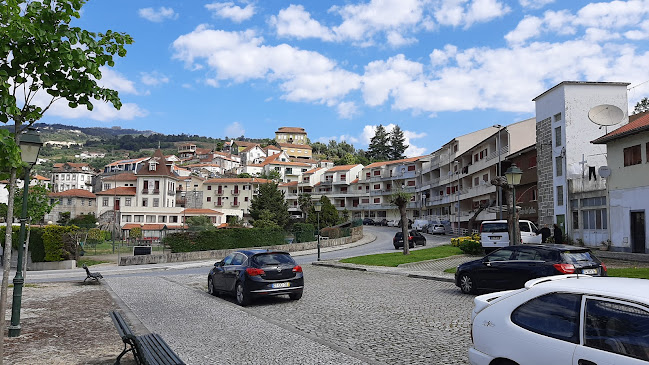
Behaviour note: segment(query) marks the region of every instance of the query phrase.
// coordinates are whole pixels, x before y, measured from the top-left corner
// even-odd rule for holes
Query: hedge
[[[68,239],[64,239],[66,234],[76,231],[79,228],[75,226],[67,226],[49,225],[44,227],[42,237],[45,254],[45,261],[50,262],[62,261],[74,257],[73,253],[70,250],[70,243]]]
[[[304,242],[310,242],[316,240],[315,234],[316,228],[312,224],[304,223],[295,223],[293,226],[293,232],[295,239],[297,243]]]
[[[212,231],[187,232],[168,234],[164,239],[164,244],[171,248],[171,252],[188,252],[212,250],[256,247],[260,247],[285,244],[285,232],[280,228],[232,228]]]
[[[45,255],[42,237],[43,232],[43,228],[39,227],[31,227],[31,232],[29,235],[29,248],[28,246],[29,253],[33,262],[41,262],[45,261]],[[12,226],[12,247],[15,251],[18,249],[19,241],[19,234],[20,226]],[[4,250],[4,235],[6,231],[2,229],[3,239],[3,243],[2,247]],[[28,231],[26,230],[25,234],[27,238]]]

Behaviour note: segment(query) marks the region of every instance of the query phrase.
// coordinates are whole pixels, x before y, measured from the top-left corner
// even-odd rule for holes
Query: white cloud
[[[232,124],[228,125],[225,129],[224,134],[225,132],[225,136],[234,137],[238,137],[244,135],[245,135],[245,129],[244,129],[242,124],[238,122],[233,122]]]
[[[322,25],[317,21],[311,18],[311,15],[305,11],[303,5],[291,5],[287,8],[281,10],[277,16],[271,16],[269,23],[275,28],[278,36],[283,37],[294,37],[299,39],[310,38],[316,38],[328,41],[333,40],[333,33],[327,27]]]
[[[426,154],[427,148],[423,147],[419,147],[412,144],[412,140],[422,138],[428,135],[425,133],[419,133],[402,129],[405,139],[405,143],[410,146],[406,149],[405,154],[408,157],[413,157],[420,156]],[[371,139],[375,134],[377,125],[365,125],[358,140],[366,147],[369,146]],[[390,133],[396,125],[392,123],[384,125],[386,132]]]
[[[490,21],[494,19],[502,17],[511,11],[511,8],[502,2],[497,0],[474,0],[470,1],[464,0],[440,0],[435,5],[435,18],[439,24],[456,27],[461,26],[467,28],[476,23],[481,23]]]
[[[540,35],[541,31],[541,25],[543,24],[543,20],[537,17],[533,16],[527,16],[522,20],[521,20],[515,29],[505,35],[505,39],[511,44],[519,44],[523,43],[529,39]]]
[[[413,44],[418,42],[417,38],[411,37],[407,37],[409,38],[404,37],[403,35],[396,31],[390,31],[387,35],[387,40],[390,45],[394,47],[401,47],[401,46]]]
[[[245,8],[240,8],[242,7],[236,5],[232,2],[218,3],[205,4],[205,8],[213,12],[213,16],[222,18],[229,19],[234,22],[240,23],[251,18],[255,13],[255,8],[252,4],[248,4]]]
[[[406,60],[404,54],[400,54],[385,61],[373,61],[365,67],[365,73],[363,76],[363,83],[362,90],[365,103],[371,106],[376,106],[382,104],[387,100],[391,93],[397,92],[400,86],[419,78],[423,76],[423,65],[419,63]]]
[[[539,9],[547,5],[555,2],[555,0],[519,0],[520,5],[525,8],[535,9]]]
[[[138,11],[139,16],[150,21],[155,22],[161,22],[167,19],[174,20],[178,18],[178,14],[171,8],[161,7],[156,10],[150,7],[148,8],[143,8]]]
[[[339,117],[340,117],[344,119],[350,119],[355,115],[358,113],[357,107],[355,103],[353,102],[342,102],[337,105],[337,110]]]
[[[138,91],[136,90],[134,82],[129,80],[119,73],[112,68],[108,67],[99,67],[102,74],[102,78],[96,82],[103,87],[112,89],[117,91],[121,93],[132,94],[138,94]]]
[[[142,72],[140,76],[140,79],[143,84],[150,86],[158,86],[162,84],[165,84],[169,82],[169,78],[163,74],[160,73],[156,71],[152,72]]]
[[[59,100],[53,104],[48,111],[48,115],[71,119],[90,119],[98,121],[131,120],[149,115],[148,111],[141,109],[137,104],[124,102],[120,110],[115,109],[112,104],[101,101],[93,100],[93,111],[88,111],[85,106],[80,106],[76,108],[70,108],[65,100]]]
[[[350,135],[339,135],[341,136],[320,137],[316,140],[319,142],[324,144],[328,144],[330,141],[343,142],[343,141],[353,145],[358,143],[359,141],[357,138]],[[356,146],[354,146],[354,148],[359,148]]]
[[[335,62],[316,52],[301,50],[285,44],[274,46],[265,46],[261,37],[257,37],[253,31],[231,32],[210,29],[205,26],[199,26],[193,32],[181,36],[173,42],[174,58],[184,61],[188,68],[195,69],[198,62],[205,62],[213,76],[208,77],[211,84],[217,87],[220,80],[232,80],[237,83],[255,79],[265,79],[269,81],[278,81],[281,89],[284,93],[283,98],[288,100],[324,103],[331,106],[335,105],[349,92],[360,87],[360,76],[339,68]]]

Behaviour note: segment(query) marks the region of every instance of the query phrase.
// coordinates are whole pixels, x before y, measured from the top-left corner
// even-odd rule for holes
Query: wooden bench
[[[119,364],[123,356],[128,352],[132,352],[137,364],[146,365],[184,365],[185,363],[181,360],[158,334],[153,333],[144,335],[136,336],[126,322],[119,312],[111,311],[110,316],[118,332],[124,343],[124,349],[120,354],[116,360],[115,365]]]
[[[85,283],[89,278],[91,281],[95,281],[97,282],[100,280],[98,279],[103,279],[103,276],[99,273],[91,273],[85,263],[82,266],[85,270],[87,274],[87,276],[84,280]]]

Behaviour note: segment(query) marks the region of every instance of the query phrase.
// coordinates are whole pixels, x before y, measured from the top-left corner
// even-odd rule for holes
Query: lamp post
[[[318,201],[314,203],[314,209],[317,213],[318,221],[318,228],[317,235],[318,233],[317,244],[317,260],[319,261],[321,260],[321,256],[320,235],[320,213],[322,209],[322,202]]]
[[[19,136],[19,145],[21,149],[21,158],[23,162],[27,164],[24,174],[24,186],[19,236],[18,252],[16,272],[13,282],[14,286],[12,308],[11,323],[9,327],[9,337],[15,337],[19,336],[21,331],[20,320],[20,313],[24,280],[22,268],[25,240],[25,224],[27,220],[28,196],[28,192],[31,168],[37,161],[40,149],[43,144],[38,133],[35,128],[30,128],[21,136]],[[7,226],[10,227],[10,222],[7,222]]]
[[[500,176],[502,175],[501,166],[501,144],[500,133],[502,128],[503,128],[501,124],[497,124],[493,126],[493,127],[498,129],[496,145],[496,152],[498,155],[498,168],[497,175]],[[498,184],[497,191],[497,204],[499,211],[499,220],[502,220],[502,210],[501,206],[502,196],[502,187]]]
[[[521,169],[516,166],[517,165],[513,163],[507,170],[505,174],[507,181],[510,186],[512,190],[512,204],[511,227],[512,227],[511,231],[510,239],[511,245],[519,245],[518,228],[518,221],[516,213],[516,199],[515,186],[520,184],[520,182],[523,172]]]

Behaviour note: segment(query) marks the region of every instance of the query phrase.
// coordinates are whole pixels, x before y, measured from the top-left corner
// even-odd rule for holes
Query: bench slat
[[[138,336],[137,339],[142,347],[146,350],[147,355],[151,356],[153,361],[150,362],[154,363],[168,365],[181,365],[185,363],[179,358],[162,338],[160,335],[154,333],[145,335]]]
[[[124,342],[126,342],[135,336],[131,329],[126,322],[119,312],[113,311],[109,313],[112,319],[115,326],[118,331],[118,333]]]

